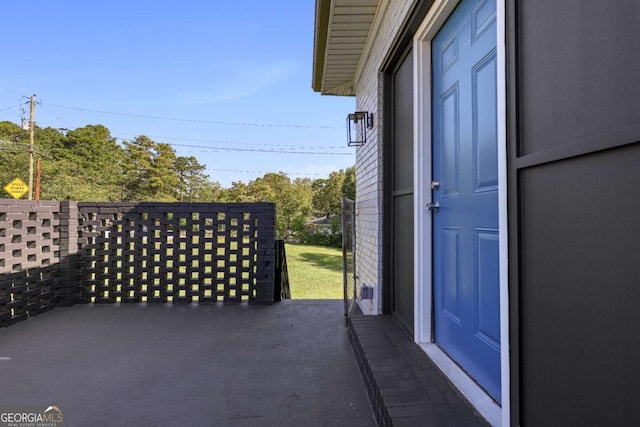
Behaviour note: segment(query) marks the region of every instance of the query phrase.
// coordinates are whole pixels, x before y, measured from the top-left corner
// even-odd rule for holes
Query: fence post
[[[356,247],[355,224],[355,201],[343,197],[342,201],[342,239],[343,261],[344,312],[345,322],[345,326],[347,326],[350,313],[355,302],[357,293],[356,284],[357,275],[356,277],[355,253]]]
[[[60,249],[60,261],[56,286],[56,298],[60,306],[67,306],[72,305],[79,301],[80,295],[79,291],[82,274],[80,270],[81,266],[79,261],[78,244],[78,230],[79,224],[78,203],[74,201],[65,201],[60,203],[60,223],[59,227]]]
[[[258,304],[272,304],[274,301],[274,289],[276,252],[275,243],[275,225],[276,221],[275,204],[271,203],[262,203],[257,206],[261,210],[260,221],[257,228],[258,239],[257,244],[256,262],[257,262],[256,274],[255,297],[252,302]]]

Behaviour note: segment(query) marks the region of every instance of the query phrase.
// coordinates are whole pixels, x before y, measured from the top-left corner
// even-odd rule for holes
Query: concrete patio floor
[[[80,305],[57,309],[0,330],[0,406],[58,406],[63,412],[65,426],[356,426],[376,426],[372,411],[344,324],[342,301],[287,300],[270,306],[206,304],[198,305]]]

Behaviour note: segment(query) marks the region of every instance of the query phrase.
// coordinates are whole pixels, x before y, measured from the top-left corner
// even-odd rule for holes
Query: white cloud
[[[194,81],[206,83],[196,90],[192,88],[178,95],[178,102],[194,104],[214,103],[247,97],[261,92],[285,81],[297,72],[298,64],[294,61],[285,59],[263,63],[224,63],[215,65],[216,72],[193,79]]]

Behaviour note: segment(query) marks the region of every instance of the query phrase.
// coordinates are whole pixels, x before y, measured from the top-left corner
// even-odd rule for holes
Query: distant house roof
[[[330,218],[331,220],[335,219],[340,222],[342,218],[342,215],[332,215],[330,216],[326,216],[315,218],[309,221],[308,222],[309,225],[316,225],[314,226],[323,225],[330,225]]]
[[[315,21],[313,75],[312,86],[314,91],[327,95],[355,96],[354,80],[378,7],[379,0],[316,0],[316,10]]]

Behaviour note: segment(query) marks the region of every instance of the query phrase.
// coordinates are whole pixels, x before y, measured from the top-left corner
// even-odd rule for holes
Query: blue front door
[[[497,122],[496,43],[496,0],[462,0],[432,43],[433,127],[433,168],[432,199],[440,205],[433,213],[434,317],[436,343],[496,400],[500,402],[500,321],[499,298]]]

